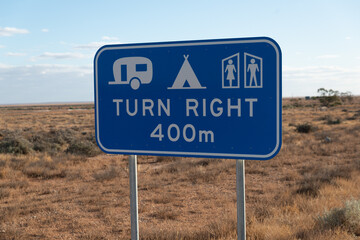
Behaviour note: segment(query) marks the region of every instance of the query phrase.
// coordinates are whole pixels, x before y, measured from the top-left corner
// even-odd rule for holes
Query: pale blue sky
[[[360,96],[360,1],[282,1],[278,0],[266,1],[211,1],[158,1],[97,1],[87,0],[67,1],[16,0],[12,1],[0,0],[0,104],[81,101],[93,101],[93,58],[96,51],[102,45],[112,43],[133,43],[251,37],[266,36],[275,39],[283,50],[283,97],[315,95],[319,87],[331,88],[342,91],[349,91]]]

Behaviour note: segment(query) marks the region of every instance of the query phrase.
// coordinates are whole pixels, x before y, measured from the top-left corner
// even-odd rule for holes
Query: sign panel
[[[281,148],[281,51],[277,43],[269,38],[245,38],[241,39],[229,39],[139,44],[109,45],[99,49],[94,58],[96,139],[100,148],[107,153],[205,157],[265,160],[274,157]]]

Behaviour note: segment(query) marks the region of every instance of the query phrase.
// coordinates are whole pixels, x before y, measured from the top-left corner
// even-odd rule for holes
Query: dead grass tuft
[[[11,190],[7,189],[0,187],[0,200],[6,198],[10,196],[10,191]]]
[[[298,183],[298,187],[295,193],[303,194],[314,197],[318,195],[320,188],[325,184],[331,184],[335,180],[339,178],[348,179],[351,177],[352,170],[353,170],[352,166],[336,166],[331,168],[326,168],[320,167],[314,168],[309,172],[305,174],[303,180]]]
[[[150,228],[141,229],[140,238],[142,240],[166,240],[170,239],[175,240],[216,240],[214,239],[223,240],[229,240],[237,238],[236,229],[236,221],[233,219],[229,219],[225,219],[217,220],[211,220],[206,226],[202,227],[195,228],[194,230],[180,229],[168,229],[170,228],[162,229],[148,229]]]
[[[159,208],[154,212],[149,215],[150,217],[162,220],[176,220],[180,214],[176,211],[170,207],[167,207],[163,208]]]
[[[29,182],[26,180],[13,180],[13,181],[2,183],[0,184],[0,188],[5,188],[20,189],[25,188],[29,186]]]
[[[31,178],[51,179],[54,178],[63,178],[66,176],[66,172],[62,165],[58,162],[54,161],[50,156],[43,156],[38,160],[30,162],[27,163],[22,170],[23,173],[27,176]]]
[[[117,170],[115,166],[111,166],[106,169],[98,173],[94,173],[93,176],[97,181],[106,181],[111,180],[119,176],[120,171]]]
[[[156,158],[156,162],[159,163],[168,163],[173,162],[179,159],[177,157],[167,156],[157,156]]]

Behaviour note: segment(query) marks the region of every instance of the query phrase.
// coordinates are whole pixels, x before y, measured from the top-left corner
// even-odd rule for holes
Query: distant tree
[[[340,97],[342,101],[346,100],[350,102],[353,100],[353,96],[351,92],[349,91],[345,92],[341,92],[340,94]]]
[[[322,105],[327,107],[332,106],[341,105],[341,100],[339,96],[340,94],[340,92],[336,90],[330,89],[328,90],[324,88],[320,88],[316,91],[320,94],[319,100]]]
[[[327,96],[328,94],[328,90],[324,88],[320,88],[317,90],[318,94],[319,92],[321,96]]]

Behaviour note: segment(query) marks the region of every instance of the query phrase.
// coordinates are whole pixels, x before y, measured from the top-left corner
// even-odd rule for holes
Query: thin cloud
[[[0,69],[8,69],[14,67],[11,65],[0,63]]]
[[[87,65],[78,66],[67,64],[68,65],[58,64],[42,64],[13,66],[0,63],[0,85],[2,86],[0,89],[0,104],[14,103],[39,102],[79,101],[88,101],[92,99],[93,95],[93,69],[91,64]]]
[[[5,54],[7,55],[5,56],[14,56],[12,57],[26,56],[26,53],[22,53],[16,52],[18,53],[14,52],[9,52]]]
[[[90,42],[92,43],[82,44],[75,46],[75,48],[80,49],[97,49],[106,44],[105,42]]]
[[[75,59],[86,58],[87,56],[87,55],[80,53],[73,52],[57,53],[49,52],[45,52],[38,57],[42,58],[46,58],[61,59]]]
[[[346,68],[334,66],[317,66],[299,67],[295,67],[283,66],[283,90],[284,96],[291,96],[294,94],[298,96],[316,95],[316,90],[321,87],[335,89],[343,92],[350,91],[356,95],[360,95],[360,68]]]
[[[49,32],[49,29],[44,28],[42,29],[41,30],[41,31],[46,33]]]
[[[116,37],[103,36],[102,39],[102,40],[107,41],[116,41],[119,39]]]
[[[0,45],[0,48],[5,48],[5,46],[4,45]]]
[[[359,79],[360,77],[360,69],[358,68],[346,68],[334,66],[319,66],[297,67],[292,67],[284,66],[283,68],[284,76],[292,78],[304,78],[305,81],[310,80],[318,79],[322,80],[331,79],[339,79],[337,78],[342,77],[344,78],[338,80],[343,81],[346,76],[346,78],[350,77],[354,79]]]
[[[120,42],[116,40],[118,39],[114,37],[109,37],[105,36],[101,39],[105,41],[93,42],[92,42],[85,44],[76,45],[75,48],[78,49],[96,50],[105,45],[114,44],[120,44]]]
[[[26,29],[21,29],[12,27],[8,27],[2,28],[0,26],[0,36],[4,36],[7,37],[12,36],[16,34],[27,34],[30,32]]]
[[[341,57],[339,55],[331,54],[325,54],[327,55],[322,55],[315,57],[318,59],[333,59]]]

